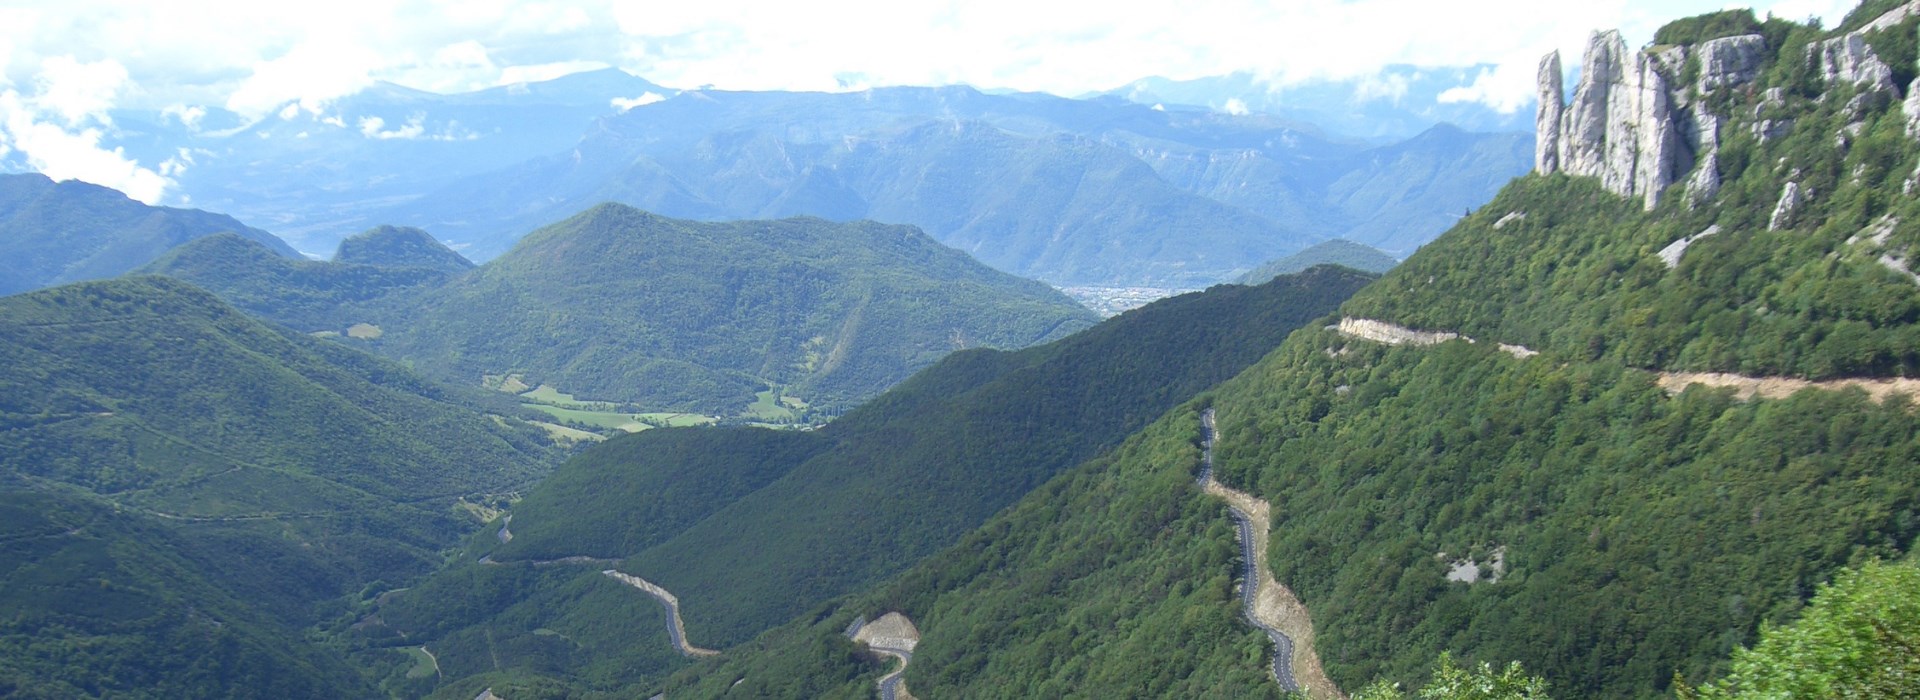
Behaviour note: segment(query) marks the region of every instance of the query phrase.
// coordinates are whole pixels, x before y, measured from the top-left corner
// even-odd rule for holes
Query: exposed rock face
[[[1869,92],[1886,93],[1894,92],[1897,88],[1893,80],[1891,69],[1872,52],[1861,32],[1855,32],[1811,45],[1807,48],[1810,60],[1816,62],[1819,71],[1828,84],[1849,83]]]
[[[1541,109],[1537,115],[1536,167],[1543,173],[1558,172],[1599,178],[1605,188],[1622,196],[1641,196],[1649,210],[1657,205],[1665,189],[1691,168],[1701,140],[1702,123],[1686,108],[1691,96],[1674,88],[1674,80],[1689,59],[1686,47],[1674,47],[1652,53],[1628,51],[1617,30],[1592,34],[1583,59],[1581,77],[1570,104],[1564,105],[1551,98],[1561,93],[1558,54],[1550,54],[1542,60],[1538,83]],[[1753,79],[1764,51],[1764,40],[1757,36],[1714,41],[1713,70],[1702,73],[1716,88]],[[1705,129],[1717,140],[1718,122],[1709,120]]]
[[[1569,103],[1562,104],[1561,62],[1557,51],[1542,58],[1536,83],[1540,104],[1537,115],[1536,170],[1599,178],[1604,189],[1622,196],[1642,198],[1647,210],[1657,207],[1667,187],[1684,178],[1690,205],[1716,197],[1720,189],[1718,147],[1729,116],[1713,113],[1703,95],[1749,85],[1759,78],[1770,59],[1765,37],[1755,34],[1718,38],[1698,44],[1630,52],[1616,30],[1592,34],[1583,57],[1580,80]],[[1892,26],[1920,12],[1920,0],[1893,9],[1865,29],[1809,45],[1805,56],[1830,87],[1848,85],[1859,89],[1844,108],[1850,123],[1835,136],[1843,149],[1862,126],[1865,115],[1902,96],[1888,65],[1873,53],[1863,32]],[[1794,121],[1779,114],[1785,93],[1777,88],[1768,90],[1754,108],[1750,124],[1741,118],[1739,128],[1749,128],[1763,143],[1784,136],[1794,129]],[[1771,227],[1788,228],[1807,193],[1790,184],[1776,207]],[[1920,79],[1904,95],[1908,134],[1920,139]],[[1692,60],[1699,74],[1690,84],[1679,81]]]
[[[1920,139],[1920,78],[1916,78],[1914,82],[1909,86],[1907,95],[1902,106],[1903,111],[1906,116],[1906,131],[1909,137]]]
[[[1790,181],[1784,186],[1780,197],[1771,215],[1769,222],[1769,230],[1780,230],[1790,227],[1803,202],[1802,189],[1798,183]]]
[[[1704,93],[1722,87],[1739,86],[1750,82],[1757,78],[1764,66],[1766,42],[1761,35],[1743,35],[1710,40],[1702,43],[1695,49],[1700,65],[1700,71],[1696,86],[1697,91]]]
[[[1560,125],[1565,110],[1563,102],[1565,98],[1562,67],[1559,51],[1555,50],[1541,59],[1537,74],[1537,94],[1539,107],[1536,119],[1536,170],[1542,173],[1551,173],[1559,171]]]

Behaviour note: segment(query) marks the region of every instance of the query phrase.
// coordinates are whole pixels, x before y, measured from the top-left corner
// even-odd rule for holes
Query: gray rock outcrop
[[[1555,50],[1541,59],[1537,73],[1537,94],[1539,107],[1536,118],[1536,170],[1543,173],[1550,173],[1559,171],[1560,125],[1565,109],[1564,102],[1565,98],[1562,66],[1559,52]]]
[[[1764,67],[1767,46],[1764,37],[1757,35],[1741,35],[1710,40],[1700,44],[1694,49],[1700,65],[1699,76],[1695,85],[1697,91],[1704,93],[1723,87],[1733,87],[1749,83],[1756,79]]]
[[[1536,150],[1536,166],[1543,172],[1564,172],[1575,175],[1598,177],[1606,189],[1624,196],[1642,196],[1649,210],[1657,205],[1663,191],[1691,166],[1691,151],[1683,141],[1681,123],[1676,113],[1670,75],[1686,62],[1685,50],[1678,48],[1656,53],[1629,52],[1617,31],[1597,32],[1590,37],[1582,65],[1581,77],[1570,104],[1563,105],[1550,97],[1559,94],[1558,54],[1551,54],[1542,61],[1538,83],[1541,105],[1536,121],[1540,128]]]
[[[1909,137],[1920,139],[1920,78],[1916,78],[1914,82],[1909,86],[1907,94],[1902,106],[1903,112],[1906,117],[1906,132]]]
[[[1756,34],[1717,38],[1691,46],[1670,46],[1630,52],[1616,30],[1591,34],[1583,57],[1579,81],[1569,101],[1563,103],[1561,59],[1556,51],[1542,58],[1537,75],[1536,171],[1598,178],[1608,192],[1642,199],[1646,209],[1653,210],[1669,187],[1682,180],[1690,206],[1716,197],[1721,188],[1718,148],[1727,128],[1749,129],[1763,143],[1789,134],[1796,123],[1782,111],[1785,92],[1775,87],[1762,95],[1748,122],[1745,115],[1716,114],[1708,105],[1708,94],[1752,85],[1764,72],[1770,59],[1766,37]],[[1849,123],[1835,137],[1844,149],[1870,114],[1902,96],[1908,134],[1920,139],[1920,79],[1903,96],[1888,65],[1867,45],[1863,30],[1808,45],[1805,56],[1829,88],[1848,85],[1857,88],[1843,109]],[[1787,228],[1808,192],[1790,184],[1776,207],[1771,227]],[[1869,26],[1885,29],[1920,13],[1920,0],[1915,0],[1885,14]],[[1694,81],[1681,82],[1690,65],[1698,69]]]
[[[1769,220],[1768,230],[1781,230],[1791,227],[1804,199],[1801,186],[1796,182],[1788,181],[1784,187]]]
[[[1865,91],[1879,93],[1891,93],[1897,90],[1890,68],[1873,53],[1861,32],[1852,33],[1810,45],[1807,50],[1811,61],[1815,62],[1818,70],[1829,86],[1845,82],[1854,85]]]

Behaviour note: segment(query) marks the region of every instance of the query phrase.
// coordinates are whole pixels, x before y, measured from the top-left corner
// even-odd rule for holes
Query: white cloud
[[[370,49],[346,41],[308,40],[274,59],[253,64],[251,75],[228,97],[226,105],[228,109],[253,119],[279,110],[286,119],[285,106],[291,104],[312,114],[319,114],[331,101],[357,92],[373,82],[371,74],[383,61],[382,56]]]
[[[1558,48],[1573,65],[1591,29],[1619,28],[1636,44],[1668,19],[1722,8],[1727,0],[1586,0],[1576,3],[1541,3],[1536,0],[1193,0],[1159,11],[1114,11],[1110,2],[1091,0],[977,0],[922,3],[887,0],[714,0],[698,3],[532,0],[330,0],[326,4],[215,0],[136,4],[117,0],[11,0],[0,8],[0,84],[30,85],[51,58],[67,56],[96,73],[48,78],[42,92],[84,114],[87,98],[106,94],[120,106],[219,105],[253,118],[277,113],[290,103],[318,117],[330,103],[382,79],[442,93],[542,80],[581,70],[615,65],[662,84],[683,88],[855,90],[871,86],[957,83],[1071,94],[1113,88],[1153,74],[1181,80],[1245,70],[1278,87],[1319,79],[1364,80],[1391,64],[1437,66],[1499,65],[1450,98],[1508,106],[1531,98],[1527,77],[1540,54]],[[1778,0],[1760,10],[1795,19],[1821,13],[1832,25],[1852,3],[1845,0]],[[1400,94],[1390,79],[1370,86],[1358,98],[1383,100]],[[104,70],[123,66],[122,82]]]
[[[205,107],[174,104],[163,108],[161,113],[163,118],[171,118],[190,130],[197,131],[202,120],[206,114]]]
[[[665,97],[657,93],[648,91],[635,98],[614,98],[611,102],[611,106],[622,113],[638,107],[665,101]]]
[[[1222,110],[1231,115],[1238,116],[1244,116],[1249,114],[1249,109],[1244,101],[1237,97],[1228,99]]]
[[[68,54],[43,58],[29,81],[32,93],[10,88],[0,91],[0,155],[20,154],[28,166],[55,180],[77,179],[117,189],[133,198],[150,204],[158,202],[175,183],[168,175],[184,171],[185,164],[179,162],[167,173],[143,167],[118,147],[104,145],[113,126],[109,113],[129,84],[127,68],[111,58],[84,62]],[[11,44],[0,40],[0,49]]]
[[[110,122],[105,112],[114,105],[118,95],[128,83],[128,73],[124,66],[111,59],[83,63],[70,56],[55,56],[43,60],[34,80],[37,92],[32,99],[39,110],[58,116],[70,127],[90,121]]]
[[[158,169],[160,175],[171,178],[177,177],[185,172],[187,168],[195,163],[192,151],[186,148],[179,148],[174,156],[161,163]]]
[[[1366,102],[1384,99],[1397,104],[1404,98],[1410,87],[1410,78],[1407,74],[1378,74],[1362,78],[1355,88],[1354,101],[1359,102]]]
[[[0,144],[23,155],[30,167],[57,181],[76,179],[117,189],[134,199],[150,204],[157,203],[174,183],[170,178],[140,165],[126,156],[122,149],[102,147],[103,131],[98,127],[88,127],[73,131],[63,124],[44,120],[40,109],[33,106],[18,91],[10,89],[0,93]]]
[[[1517,60],[1502,63],[1493,68],[1481,71],[1469,85],[1449,89],[1438,95],[1438,101],[1444,104],[1477,102],[1504,114],[1511,114],[1536,100],[1536,77],[1537,65],[1528,66],[1522,61]]]
[[[358,123],[362,135],[366,137],[381,140],[398,139],[419,139],[425,132],[424,115],[414,115],[403,125],[396,129],[388,130],[384,129],[386,123],[382,118],[375,116],[362,117]]]

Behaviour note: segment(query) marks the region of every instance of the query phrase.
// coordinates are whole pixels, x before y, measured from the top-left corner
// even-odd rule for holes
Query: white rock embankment
[[[1903,394],[1913,397],[1920,397],[1920,379],[1904,378],[1858,378],[1815,381],[1788,377],[1757,377],[1723,373],[1661,372],[1657,383],[1670,393],[1678,393],[1695,384],[1717,388],[1733,388],[1737,397],[1744,400],[1753,398],[1778,399],[1786,398],[1802,390],[1813,389],[1836,391],[1856,388],[1866,392],[1873,401],[1882,402],[1894,394]]]
[[[1456,339],[1464,340],[1469,343],[1476,343],[1474,339],[1457,333],[1446,331],[1423,331],[1377,320],[1346,317],[1333,328],[1338,332],[1352,338],[1389,345],[1408,345],[1421,346],[1434,345]],[[1499,349],[1519,359],[1524,359],[1540,354],[1527,347],[1513,344],[1498,343]]]
[[[899,612],[890,612],[877,619],[860,626],[852,636],[854,642],[867,644],[872,652],[900,659],[900,667],[878,679],[877,689],[882,700],[915,700],[907,688],[903,676],[921,636],[919,631],[910,618]]]
[[[1354,338],[1391,345],[1432,345],[1463,337],[1457,333],[1413,330],[1405,327],[1376,320],[1349,317],[1341,319],[1335,329],[1340,333]]]

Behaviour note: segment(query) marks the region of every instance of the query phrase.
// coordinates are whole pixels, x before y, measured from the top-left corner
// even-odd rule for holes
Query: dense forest
[[[432,571],[473,522],[455,506],[467,498],[512,491],[545,475],[556,455],[537,428],[491,413],[494,396],[441,387],[384,360],[256,321],[201,290],[165,277],[139,277],[65,286],[0,299],[0,397],[0,493],[4,493],[6,565],[0,600],[8,627],[0,635],[0,679],[17,696],[366,696],[370,689],[335,648],[310,644],[305,631],[398,584]]]
[[[691,638],[702,645],[731,647],[835,597],[864,589],[946,547],[1047,479],[1116,445],[1140,425],[1258,359],[1293,329],[1326,313],[1372,277],[1339,268],[1321,268],[1256,287],[1226,286],[1157,302],[1055,343],[1016,352],[977,350],[954,355],[815,433],[782,433],[750,428],[653,430],[615,439],[575,457],[515,506],[512,541],[482,549],[501,565],[460,564],[383,606],[383,618],[461,620],[469,635],[490,628],[497,641],[553,625],[516,600],[547,600],[565,586],[598,586],[602,566],[574,568],[531,593],[499,597],[499,569],[574,556],[619,559],[618,569],[647,577],[679,595]],[[620,687],[544,656],[503,662],[610,693]],[[651,601],[629,590],[624,604],[654,608]],[[624,682],[644,684],[655,666],[628,675]],[[642,629],[666,651],[660,626]]]

